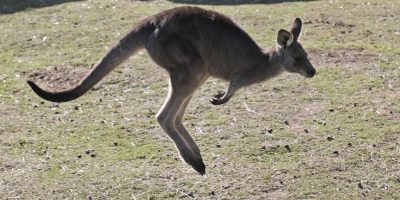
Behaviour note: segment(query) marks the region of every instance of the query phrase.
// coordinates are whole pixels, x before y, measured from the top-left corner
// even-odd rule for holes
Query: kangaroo
[[[215,105],[226,104],[238,89],[269,79],[285,71],[297,73],[309,78],[315,75],[316,71],[310,62],[307,54],[298,40],[302,26],[301,20],[296,18],[290,31],[282,29],[277,32],[277,44],[268,50],[261,49],[248,34],[229,18],[220,13],[196,7],[189,7],[185,6],[164,11],[143,20],[113,46],[98,62],[90,72],[82,79],[80,83],[71,89],[59,92],[49,92],[40,88],[32,81],[28,80],[27,82],[36,94],[46,100],[54,102],[64,102],[73,100],[83,95],[88,91],[105,76],[139,50],[146,49],[152,60],[167,71],[169,75],[169,91],[165,102],[156,116],[157,121],[175,144],[183,160],[194,168],[201,175],[205,175],[205,167],[197,144],[183,125],[182,120],[185,111],[194,93],[210,76],[229,81],[229,86],[225,92],[220,92],[211,98],[210,102]]]

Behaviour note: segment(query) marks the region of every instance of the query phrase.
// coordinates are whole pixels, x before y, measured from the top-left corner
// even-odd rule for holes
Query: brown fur
[[[306,53],[302,47],[297,41],[300,33],[302,24],[300,19],[296,19],[291,31],[280,30],[277,39],[277,45],[266,52],[256,44],[247,33],[227,17],[215,12],[195,7],[180,7],[167,10],[143,20],[130,32],[115,45],[110,50],[96,65],[88,75],[75,87],[69,90],[55,93],[44,91],[31,81],[27,82],[39,96],[49,101],[60,102],[73,100],[83,95],[106,75],[140,49],[146,49],[153,60],[170,73],[170,88],[168,96],[163,106],[157,115],[157,120],[163,129],[175,143],[183,159],[201,174],[205,174],[205,167],[198,147],[182,123],[182,118],[193,93],[211,76],[230,81],[227,91],[216,95],[211,99],[211,103],[215,105],[226,103],[239,88],[266,80],[284,71],[296,72],[308,77],[314,76],[315,70],[309,61]]]

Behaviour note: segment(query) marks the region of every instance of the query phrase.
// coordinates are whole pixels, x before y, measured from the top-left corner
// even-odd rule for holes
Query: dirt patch
[[[34,171],[40,170],[45,166],[41,162],[35,161],[29,158],[18,158],[16,157],[11,159],[7,156],[0,155],[0,175],[2,178],[0,181],[0,191],[2,192],[2,196],[6,199],[14,199],[11,197],[19,197],[21,190],[26,191],[30,189],[35,188],[35,184],[38,182],[37,178],[31,175]]]
[[[321,15],[322,19],[309,20],[309,21],[304,22],[304,24],[312,24],[316,27],[318,27],[326,25],[330,25],[334,27],[339,27],[352,28],[356,26],[357,25],[353,24],[346,23],[342,21],[335,21],[326,19],[326,17],[322,16]]]
[[[52,91],[60,91],[71,88],[77,84],[91,69],[87,67],[74,67],[67,65],[63,65],[61,66],[51,66],[34,72],[28,75],[29,79],[39,83],[44,88],[48,89]]]
[[[377,62],[378,54],[369,52],[366,50],[361,48],[349,49],[344,48],[342,49],[311,49],[305,50],[309,53],[310,60],[314,66],[346,66],[356,64],[356,63],[361,64]]]

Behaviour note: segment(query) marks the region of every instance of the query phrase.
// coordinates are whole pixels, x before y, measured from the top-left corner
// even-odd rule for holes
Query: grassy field
[[[209,79],[195,95],[189,106],[185,119],[185,124],[199,144],[208,172],[202,177],[180,160],[173,144],[157,124],[154,117],[163,102],[167,92],[167,74],[153,63],[145,52],[137,54],[109,75],[89,93],[74,102],[56,104],[44,101],[35,95],[26,83],[27,78],[37,80],[40,85],[53,90],[72,87],[106,51],[118,39],[141,19],[165,9],[179,6],[188,1],[143,1],[121,0],[55,1],[22,1],[0,0],[0,199],[253,199],[400,199],[400,27],[399,4],[397,0],[372,0],[367,3],[360,0],[286,2],[228,5],[224,3],[213,5],[201,0],[198,6],[219,11],[231,17],[263,47],[268,48],[274,46],[277,31],[282,28],[289,28],[295,17],[301,17],[304,23],[304,30],[301,40],[318,72],[314,79],[304,79],[299,75],[286,73],[270,81],[243,89],[226,105],[214,106],[208,102],[214,93],[227,87],[227,83],[216,79]]]

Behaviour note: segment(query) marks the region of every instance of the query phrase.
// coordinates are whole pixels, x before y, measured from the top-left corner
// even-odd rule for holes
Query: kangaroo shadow
[[[299,2],[318,1],[316,0],[167,0],[174,3],[188,4],[207,5],[232,5],[251,4],[274,4],[288,2]]]
[[[0,0],[0,14],[11,14],[17,12],[23,11],[29,8],[39,8],[51,6],[64,3],[70,2],[85,1],[83,0]]]

